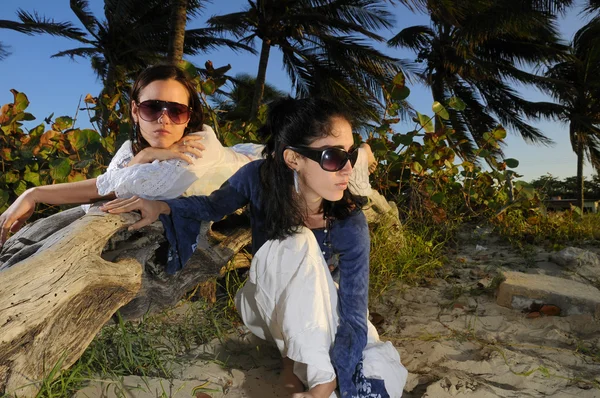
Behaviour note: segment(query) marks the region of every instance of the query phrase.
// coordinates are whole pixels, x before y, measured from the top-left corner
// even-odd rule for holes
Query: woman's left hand
[[[118,214],[127,212],[138,211],[141,213],[142,218],[138,221],[128,227],[128,231],[136,230],[148,225],[149,225],[158,219],[161,214],[170,214],[170,208],[166,202],[148,200],[134,196],[127,199],[117,199],[104,204],[100,209],[103,211],[113,214]]]

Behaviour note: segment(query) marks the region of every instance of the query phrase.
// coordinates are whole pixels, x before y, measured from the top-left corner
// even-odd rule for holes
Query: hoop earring
[[[293,173],[294,187],[297,194],[301,193],[300,192],[298,178],[298,174],[296,170],[294,168]]]

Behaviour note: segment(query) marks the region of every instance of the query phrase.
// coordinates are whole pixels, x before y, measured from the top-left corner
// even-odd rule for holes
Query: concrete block
[[[508,271],[503,273],[506,280],[500,284],[496,301],[498,305],[519,310],[528,309],[532,303],[557,305],[561,310],[561,315],[593,314],[596,319],[600,319],[600,290],[590,285],[562,278],[538,274],[527,274],[518,272]]]

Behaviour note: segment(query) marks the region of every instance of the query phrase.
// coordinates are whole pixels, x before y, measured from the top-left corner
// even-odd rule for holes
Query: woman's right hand
[[[35,210],[36,202],[33,197],[34,196],[33,189],[29,189],[20,196],[17,199],[9,208],[0,215],[0,245],[1,247],[8,238],[9,233],[18,231],[31,216]]]
[[[205,148],[201,141],[204,137],[196,134],[183,137],[168,148],[161,148],[147,147],[140,151],[130,162],[128,166],[138,164],[151,163],[156,160],[160,161],[174,159],[180,159],[190,164],[194,163],[194,159],[188,154],[191,154],[198,158],[202,158],[202,152]]]
[[[104,204],[100,209],[103,211],[113,214],[117,214],[135,211],[139,211],[142,217],[140,220],[128,227],[128,231],[136,230],[145,226],[149,225],[158,219],[161,214],[170,214],[170,208],[166,202],[149,200],[135,196],[125,199],[117,199]]]

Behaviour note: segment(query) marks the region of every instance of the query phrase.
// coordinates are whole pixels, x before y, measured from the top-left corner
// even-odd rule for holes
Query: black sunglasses
[[[351,166],[354,167],[358,156],[358,148],[354,148],[349,152],[343,149],[335,147],[331,147],[319,150],[308,147],[301,147],[287,146],[286,148],[294,151],[320,164],[321,168],[326,171],[333,172],[343,169],[348,161],[350,161]]]
[[[175,102],[156,100],[147,100],[137,104],[139,110],[139,114],[142,119],[146,121],[151,122],[159,119],[165,111],[171,121],[176,124],[185,124],[190,120],[191,114],[191,107]]]

